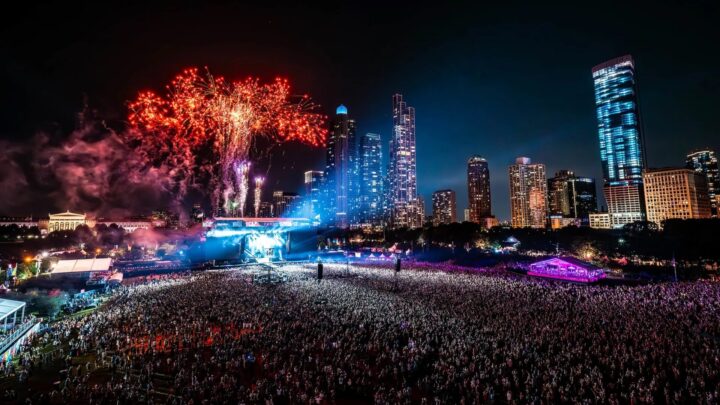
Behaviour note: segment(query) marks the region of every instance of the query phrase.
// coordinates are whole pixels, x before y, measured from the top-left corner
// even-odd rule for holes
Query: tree
[[[106,246],[114,246],[123,244],[125,234],[124,230],[114,223],[108,226],[104,224],[97,225],[95,228],[95,233],[96,231],[98,241],[101,245]]]
[[[97,240],[95,235],[91,229],[86,225],[79,225],[74,231],[76,238],[79,243],[83,243],[87,246],[93,246],[97,244]]]
[[[633,235],[647,235],[651,233],[657,232],[659,229],[657,224],[653,222],[647,221],[636,221],[624,225],[622,230],[627,233]]]
[[[45,241],[47,248],[52,249],[59,249],[77,245],[79,242],[76,235],[74,231],[56,231],[49,233]]]
[[[38,274],[37,266],[35,262],[23,262],[18,264],[15,274],[17,278],[21,280],[29,278],[34,276]]]

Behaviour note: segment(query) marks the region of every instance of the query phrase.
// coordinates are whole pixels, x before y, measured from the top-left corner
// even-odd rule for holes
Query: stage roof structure
[[[0,299],[0,322],[2,322],[8,318],[11,315],[22,309],[26,306],[26,302],[4,299]],[[24,310],[23,313],[24,316]]]
[[[93,258],[91,259],[63,260],[59,260],[55,266],[51,269],[51,274],[60,274],[77,273],[92,272],[109,271],[112,265],[112,258]]]

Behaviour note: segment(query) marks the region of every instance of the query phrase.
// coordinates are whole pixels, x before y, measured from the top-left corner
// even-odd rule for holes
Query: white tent
[[[65,260],[59,260],[51,270],[51,274],[76,273],[90,272],[109,271],[112,264],[112,258],[93,258],[91,259]]]

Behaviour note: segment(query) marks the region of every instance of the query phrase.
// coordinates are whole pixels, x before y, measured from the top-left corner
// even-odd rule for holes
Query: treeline
[[[636,256],[668,260],[696,261],[701,260],[716,261],[720,260],[720,219],[678,220],[665,221],[662,230],[652,223],[644,222],[632,223],[619,230],[604,230],[587,228],[569,227],[556,230],[542,229],[496,227],[487,231],[477,224],[468,222],[438,225],[427,224],[423,228],[387,230],[381,235],[365,236],[363,244],[369,246],[376,244],[375,240],[382,240],[385,247],[396,245],[403,248],[420,249],[445,248],[468,249],[493,249],[509,245],[508,239],[512,237],[519,241],[518,250],[522,252],[535,251],[552,253],[558,250],[582,256],[594,257],[603,256],[611,257]],[[344,236],[349,240],[358,240],[359,231],[347,231]]]
[[[44,238],[40,237],[41,233],[37,227],[20,227],[13,225],[0,227],[0,241],[5,241],[0,246],[0,261],[6,261],[21,260],[29,255],[33,256],[42,250],[52,251],[77,248],[81,246],[87,251],[91,251],[99,247],[104,248],[120,246],[127,241],[128,236],[123,229],[114,224],[109,225],[101,224],[92,229],[85,225],[78,226],[74,231],[58,231],[47,234]]]

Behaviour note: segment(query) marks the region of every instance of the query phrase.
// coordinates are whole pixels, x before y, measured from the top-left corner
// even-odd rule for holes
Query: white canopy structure
[[[17,315],[18,311],[21,311],[21,324],[24,320],[24,316],[26,304],[25,302],[5,299],[0,299],[0,323],[2,323],[4,328],[3,330],[7,330],[8,319],[12,316],[12,321],[13,325],[17,325]]]
[[[75,273],[92,272],[109,271],[112,264],[112,258],[93,258],[91,259],[65,260],[59,260],[51,270],[51,274],[62,274]]]

